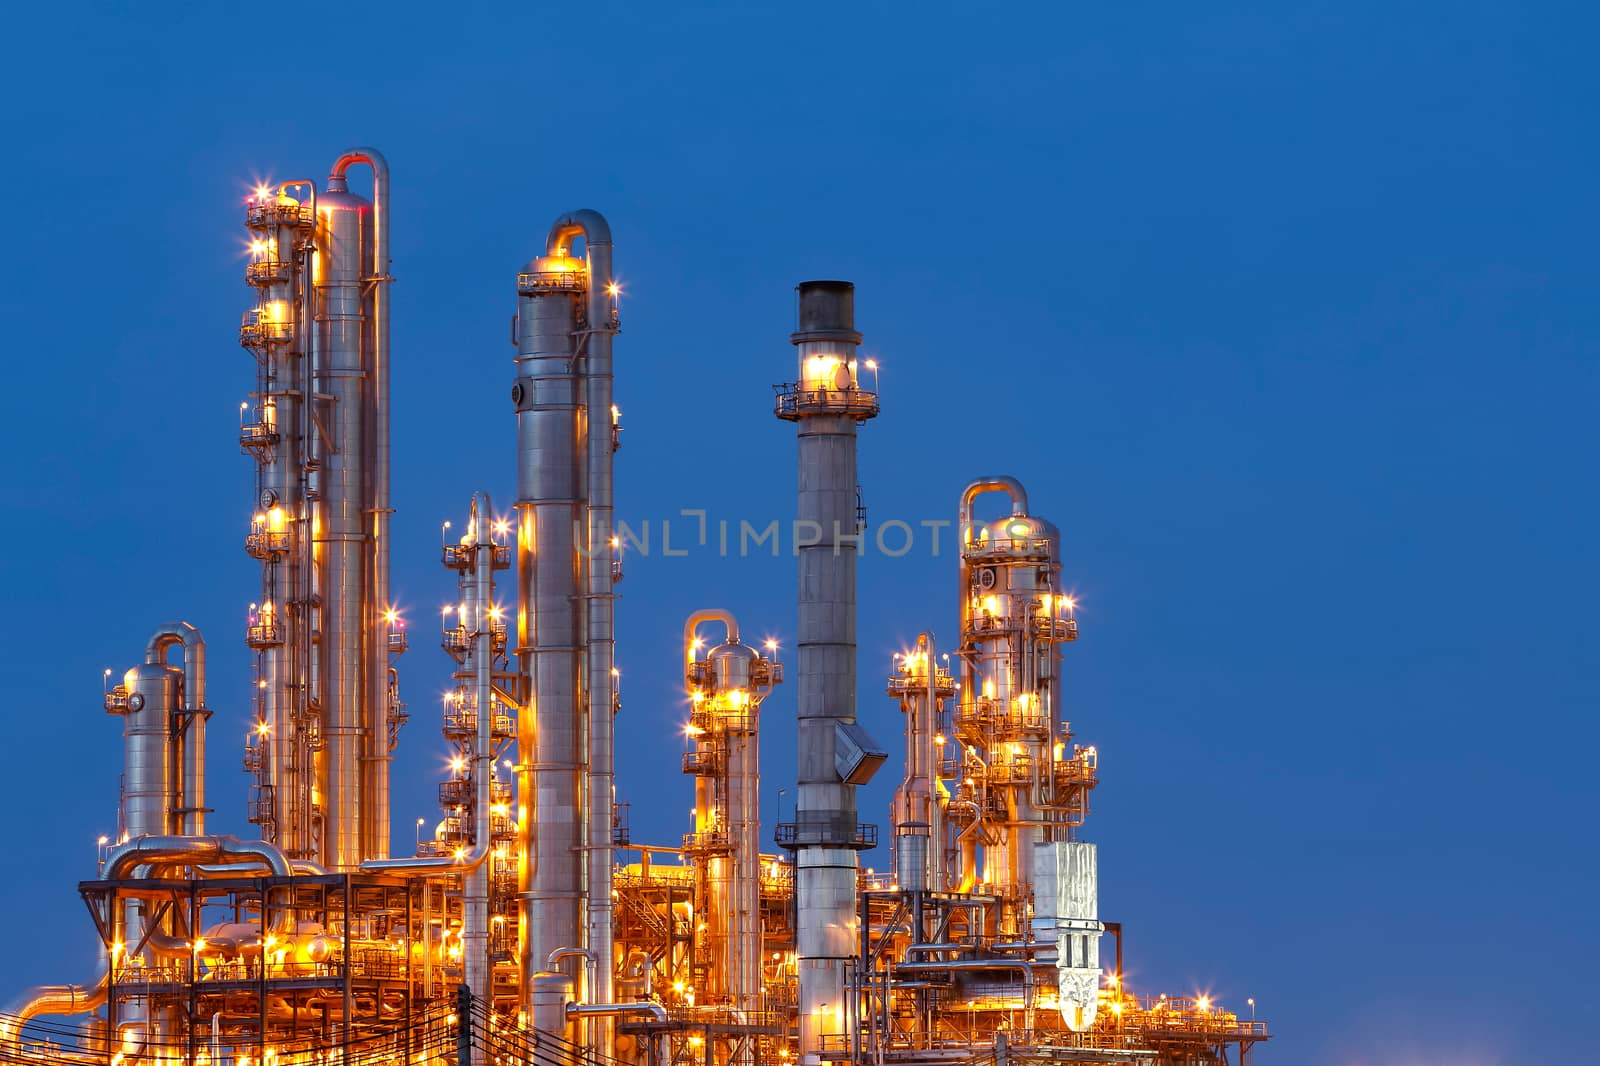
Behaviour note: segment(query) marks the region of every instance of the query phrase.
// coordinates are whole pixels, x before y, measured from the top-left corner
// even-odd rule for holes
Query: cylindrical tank
[[[172,812],[178,778],[176,753],[172,735],[173,717],[182,676],[181,669],[160,663],[144,663],[126,672],[123,683],[129,694],[128,710],[124,715],[125,760],[122,814],[124,834],[130,839],[148,835],[168,835],[182,830]]]
[[[519,801],[526,809],[520,841],[527,857],[522,865],[521,955],[524,973],[535,972],[556,949],[582,946],[583,921],[584,733],[584,662],[580,650],[586,635],[577,534],[584,529],[584,484],[580,476],[580,381],[573,349],[587,280],[582,262],[563,256],[543,256],[527,264],[519,279],[516,374],[511,396],[517,413],[518,467],[518,645],[526,702],[535,712],[519,716]],[[576,959],[568,976],[582,973]]]
[[[371,226],[371,202],[347,192],[344,179],[330,179],[328,189],[318,198],[317,314],[318,350],[312,376],[315,392],[330,397],[322,422],[330,439],[321,464],[320,520],[316,525],[316,551],[320,564],[322,747],[317,776],[323,803],[322,860],[333,870],[353,869],[362,860],[362,762],[366,746],[366,708],[369,704],[367,640],[372,611],[368,593],[370,566],[369,400],[366,383],[371,372],[365,336],[363,277]]]

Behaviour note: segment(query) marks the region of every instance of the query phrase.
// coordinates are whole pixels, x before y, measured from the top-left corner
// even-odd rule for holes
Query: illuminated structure
[[[1073,744],[1061,698],[1061,648],[1078,636],[1055,528],[1032,513],[1024,488],[1011,477],[979,477],[960,495],[957,637],[946,655],[927,632],[895,662],[887,689],[904,716],[904,768],[891,813],[893,872],[882,876],[857,866],[878,830],[859,821],[855,793],[890,757],[856,720],[855,548],[864,530],[856,478],[857,431],[880,407],[859,376],[852,284],[828,280],[799,286],[798,380],[778,386],[775,413],[799,433],[795,818],[775,827],[777,853],[761,851],[758,741],[762,703],[785,678],[775,645],[747,646],[728,612],[695,611],[684,625],[686,775],[693,779],[693,832],[657,845],[632,842],[616,798],[613,477],[619,415],[612,398],[612,343],[620,328],[609,226],[591,210],[558,217],[540,254],[518,274],[512,405],[518,428],[517,500],[502,514],[479,492],[441,556],[457,587],[440,620],[451,680],[441,729],[451,752],[438,825],[412,856],[389,856],[389,758],[405,716],[395,662],[409,642],[389,596],[388,171],[381,154],[362,148],[341,156],[324,185],[298,180],[260,189],[246,204],[255,303],[239,334],[258,371],[239,440],[257,466],[247,550],[262,566],[245,638],[258,663],[247,767],[257,841],[206,835],[206,641],[187,623],[164,624],[104,703],[123,723],[125,760],[119,834],[97,879],[80,884],[106,952],[97,980],[33,989],[0,1021],[0,1051],[11,1061],[205,1066],[458,1061],[467,1052],[546,1065],[610,1058],[646,1066],[805,1062],[958,1063],[1020,1056],[1078,1063],[1241,1063],[1266,1030],[1201,998],[1140,1000],[1122,982],[1121,926],[1100,920],[1095,845],[1079,838],[1098,771],[1096,749]],[[350,194],[346,172],[363,165],[374,174],[371,200]],[[1002,492],[1010,505],[993,520],[977,519],[978,502]],[[1101,937],[1115,937],[1115,964],[1102,966]]]

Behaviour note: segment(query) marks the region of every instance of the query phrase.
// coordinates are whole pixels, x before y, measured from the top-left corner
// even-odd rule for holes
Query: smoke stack
[[[875,845],[875,827],[857,825],[856,786],[866,782],[886,755],[856,724],[856,563],[861,537],[856,443],[858,425],[878,414],[877,396],[858,387],[856,348],[861,339],[854,322],[854,285],[843,281],[812,281],[799,284],[798,330],[790,336],[798,351],[798,380],[779,387],[777,417],[797,424],[799,449],[797,526],[799,635],[797,652],[798,784],[795,822],[778,826],[778,843],[795,850],[801,1051],[809,1056],[820,1049],[823,1037],[843,1032],[846,965],[855,950],[851,934],[859,849]]]

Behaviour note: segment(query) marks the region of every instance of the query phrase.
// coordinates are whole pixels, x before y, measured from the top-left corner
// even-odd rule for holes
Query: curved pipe
[[[566,257],[570,254],[572,239],[582,235],[587,245],[602,244],[612,245],[612,237],[608,222],[596,211],[589,209],[578,209],[564,214],[556,219],[549,232],[546,245],[546,255]]]
[[[965,538],[970,535],[972,506],[978,496],[994,491],[1005,491],[1011,498],[1013,515],[1025,515],[1028,511],[1028,500],[1026,491],[1018,479],[1004,475],[992,475],[973,480],[964,489],[960,497],[958,534]]]
[[[85,1013],[96,1010],[106,1003],[109,975],[103,975],[95,985],[87,987],[79,985],[43,985],[28,989],[5,1009],[5,1017],[0,1022],[0,1041],[7,1041],[19,1037],[23,1028],[32,1018],[42,1015],[67,1015]]]
[[[1016,959],[976,959],[948,962],[931,961],[923,962],[902,962],[894,967],[895,973],[935,973],[943,971],[1002,970],[1014,970],[1022,972],[1024,988],[1024,1010],[1032,1010],[1035,1002],[1035,979],[1033,971],[1035,965],[1044,965]]]
[[[273,876],[292,877],[294,872],[289,860],[279,848],[264,841],[245,841],[232,836],[189,837],[177,836],[143,836],[112,849],[106,860],[102,880],[119,880],[129,877],[137,867],[159,863],[166,863],[197,867],[202,865],[248,859],[267,867]]]
[[[552,972],[558,972],[557,962],[566,958],[580,957],[586,960],[586,977],[585,994],[592,996],[594,987],[597,958],[596,952],[588,948],[576,947],[559,947],[551,951],[547,959],[547,969]]]
[[[365,163],[373,173],[373,253],[364,282],[372,285],[373,368],[371,377],[373,421],[371,478],[373,498],[372,526],[373,546],[370,576],[372,616],[366,620],[373,632],[385,632],[385,637],[368,642],[366,669],[374,711],[369,733],[367,754],[373,775],[371,810],[363,809],[366,833],[379,856],[388,856],[390,825],[389,770],[390,766],[388,690],[379,679],[387,679],[389,663],[386,630],[382,629],[383,613],[390,608],[390,377],[389,251],[390,171],[385,157],[373,147],[358,147],[347,150],[336,160],[329,177],[330,189],[344,185],[349,167]]]
[[[179,644],[183,647],[184,713],[188,720],[183,731],[181,752],[182,828],[185,835],[200,835],[204,833],[205,799],[205,752],[207,720],[210,714],[206,706],[206,644],[198,628],[186,621],[164,623],[155,631],[147,645],[145,661],[149,665],[165,665],[170,648]]]
[[[157,628],[147,645],[146,664],[165,665],[168,650],[174,645],[181,645],[184,650],[184,670],[186,686],[186,709],[199,709],[205,707],[206,671],[206,645],[200,631],[190,623],[180,621],[166,623]]]
[[[685,622],[683,640],[686,670],[693,666],[697,627],[705,622],[716,621],[723,623],[726,633],[726,642],[730,644],[739,644],[739,631],[737,621],[730,612],[720,609],[704,609],[692,613]]]

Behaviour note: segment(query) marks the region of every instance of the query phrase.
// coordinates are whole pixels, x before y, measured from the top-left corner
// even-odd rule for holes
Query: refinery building
[[[611,226],[594,210],[561,214],[515,280],[514,351],[502,416],[516,421],[515,499],[493,500],[469,484],[442,553],[442,647],[452,668],[442,721],[412,721],[407,736],[439,727],[452,755],[445,780],[402,787],[436,789],[440,814],[413,854],[391,854],[391,757],[407,719],[401,662],[416,637],[394,613],[389,577],[391,509],[389,169],[375,149],[341,155],[326,179],[265,186],[245,204],[250,302],[238,335],[255,373],[238,444],[254,460],[253,511],[241,514],[243,548],[260,566],[244,633],[254,667],[249,723],[240,789],[237,752],[207,748],[206,637],[186,621],[159,623],[125,674],[109,678],[104,710],[120,722],[124,755],[118,830],[97,877],[77,886],[103,949],[97,970],[24,991],[0,1014],[0,1062],[108,1066],[340,1066],[347,1063],[734,1066],[1068,1063],[1245,1065],[1268,1035],[1265,1022],[1202,998],[1127,987],[1120,924],[1101,915],[1091,801],[1099,774],[1097,749],[1074,736],[1061,692],[1079,628],[1049,507],[1010,475],[979,469],[944,507],[953,523],[956,561],[930,560],[926,580],[950,583],[950,607],[894,662],[857,662],[855,540],[863,531],[856,462],[880,403],[875,376],[864,376],[852,283],[803,280],[785,353],[778,322],[767,339],[776,387],[774,432],[794,432],[797,463],[794,528],[821,532],[797,541],[797,643],[787,663],[715,604],[683,603],[683,685],[691,710],[682,752],[643,783],[615,778],[616,586],[622,575],[613,473],[619,435],[614,348],[621,328]],[[634,840],[621,812],[634,786],[692,800],[693,830],[674,839]],[[214,835],[206,826],[220,765],[227,802],[245,801],[254,839]],[[873,736],[857,720],[861,673],[898,710],[899,736]],[[793,789],[792,820],[762,825],[758,803],[761,776]],[[879,774],[898,781],[888,814],[858,810],[857,790]],[[759,735],[778,729],[794,762],[759,766]],[[796,719],[762,717],[763,701],[781,684],[794,696]],[[893,856],[887,872],[865,870],[860,853],[881,845]]]

